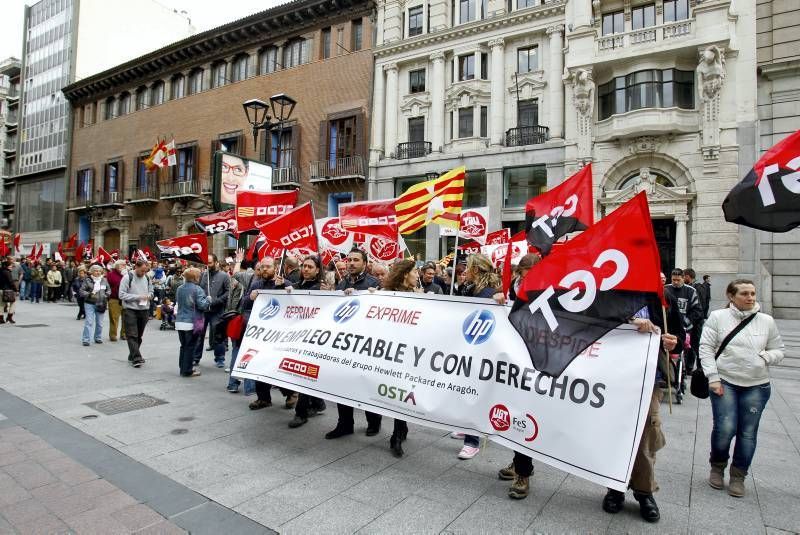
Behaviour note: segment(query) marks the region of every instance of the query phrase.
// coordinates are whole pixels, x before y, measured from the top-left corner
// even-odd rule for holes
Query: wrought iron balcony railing
[[[321,181],[333,179],[337,179],[358,178],[363,180],[365,177],[365,172],[364,159],[359,155],[341,158],[310,162],[310,177],[311,181]]]
[[[416,141],[412,142],[399,143],[397,147],[396,156],[397,159],[408,159],[424,157],[432,153],[432,143],[427,141]]]
[[[509,147],[516,146],[521,146],[545,143],[549,136],[549,128],[540,125],[534,126],[525,126],[509,129],[506,133],[505,145]]]

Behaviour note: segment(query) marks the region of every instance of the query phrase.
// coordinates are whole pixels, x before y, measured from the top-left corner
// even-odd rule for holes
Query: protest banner
[[[532,365],[524,342],[507,319],[508,309],[488,300],[389,292],[359,293],[348,296],[332,292],[292,292],[266,291],[259,294],[243,338],[233,377],[253,379],[423,425],[477,435],[486,434],[491,440],[563,470],[599,484],[624,491],[631,472],[650,403],[660,338],[656,335],[639,333],[630,325],[619,326],[588,347],[557,379],[537,371]],[[571,345],[579,341],[548,334],[551,344]]]

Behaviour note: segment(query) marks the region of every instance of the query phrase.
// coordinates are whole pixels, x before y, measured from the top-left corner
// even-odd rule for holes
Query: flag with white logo
[[[279,216],[287,213],[292,210],[297,202],[299,190],[263,192],[251,191],[239,191],[236,195],[236,216],[238,233],[244,233],[256,230],[260,226]]]
[[[307,202],[284,214],[274,218],[258,227],[260,231],[271,245],[283,249],[305,249],[312,253],[318,251],[318,247],[313,210],[311,203]]]
[[[208,235],[212,235],[225,232],[237,239],[239,235],[237,228],[237,222],[234,208],[220,212],[201,216],[195,219],[195,224],[200,231],[204,232]]]
[[[381,236],[396,241],[398,234],[398,227],[394,199],[389,200],[367,201],[341,204],[338,208],[341,228],[350,233],[359,233],[367,235]]]
[[[650,303],[656,306],[664,288],[660,281],[660,259],[652,228],[646,195],[643,191],[585,232],[564,244],[557,252],[546,257],[532,268],[522,281],[509,319],[524,340],[536,369],[552,376],[559,376],[575,357],[594,342],[616,327],[626,322],[639,310]]]
[[[198,233],[157,241],[156,243],[162,257],[171,258],[172,257],[205,264],[208,260],[208,254],[207,237],[205,233]]]
[[[486,238],[488,231],[489,209],[488,207],[464,209],[460,214],[458,234],[461,239],[474,240],[482,244],[486,243]],[[440,226],[440,236],[456,236],[456,229],[446,226]]]
[[[344,230],[339,217],[317,218],[315,222],[320,251],[331,251],[349,253],[353,246],[354,234]]]

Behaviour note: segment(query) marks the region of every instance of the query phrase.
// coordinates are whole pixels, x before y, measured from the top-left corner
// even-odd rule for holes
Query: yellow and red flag
[[[458,230],[460,214],[462,207],[466,169],[462,166],[451,170],[436,179],[413,185],[395,200],[395,207],[399,233],[404,234],[412,233],[432,222]]]

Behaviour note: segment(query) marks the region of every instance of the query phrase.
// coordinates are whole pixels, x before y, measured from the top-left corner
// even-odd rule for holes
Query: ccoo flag
[[[787,232],[800,225],[800,129],[771,148],[756,163],[753,168],[729,193],[723,202],[722,206],[726,221],[770,232]]]
[[[339,205],[339,215],[341,228],[350,233],[361,233],[367,235],[381,236],[397,242],[398,230],[398,220],[395,212],[394,199],[389,200],[367,201],[348,203]]]
[[[660,280],[660,263],[645,193],[642,192],[573,240],[568,241],[555,253],[542,259],[523,279],[509,319],[524,340],[536,369],[552,376],[559,376],[581,352],[611,330],[625,322],[647,304],[656,303],[663,290]]]
[[[256,230],[260,226],[275,218],[292,210],[298,199],[299,189],[285,191],[262,192],[252,191],[239,191],[236,195],[236,213],[237,229],[240,234]]]
[[[266,238],[271,245],[285,249],[302,249],[314,252],[318,251],[318,247],[313,210],[311,203],[307,202],[284,214],[274,218],[268,222],[258,227],[260,231]]]
[[[593,224],[592,168],[590,163],[558,186],[529,200],[526,204],[526,222],[525,227],[528,231],[528,241],[540,251],[542,255],[547,255],[555,241],[569,233],[584,230]]]

